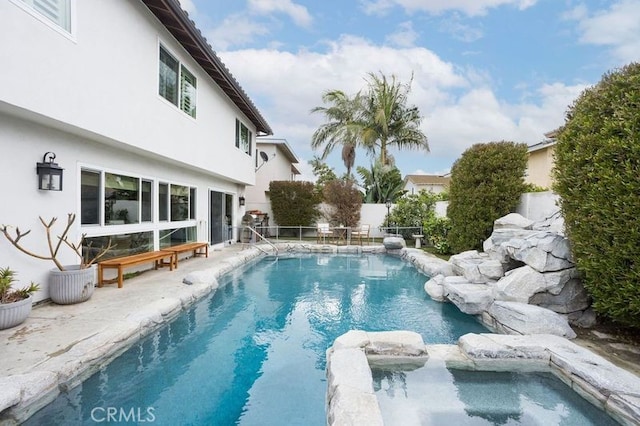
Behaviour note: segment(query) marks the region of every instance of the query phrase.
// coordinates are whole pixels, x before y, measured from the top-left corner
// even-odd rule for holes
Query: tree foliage
[[[421,190],[418,194],[413,194],[405,195],[399,199],[390,214],[388,220],[389,223],[399,227],[412,227],[417,229],[398,230],[403,237],[408,238],[417,232],[423,232],[423,228],[426,222],[427,222],[435,217],[435,203],[439,200],[439,196],[430,191]]]
[[[329,182],[324,189],[324,200],[332,207],[329,213],[329,221],[334,225],[342,225],[350,227],[357,227],[360,220],[362,201],[362,194],[355,186],[352,180],[348,179],[342,179]]]
[[[339,90],[328,90],[322,96],[323,103],[329,105],[312,108],[311,112],[324,114],[326,121],[312,135],[311,147],[315,150],[324,149],[320,159],[324,161],[337,146],[342,146],[342,159],[349,176],[355,161],[355,150],[358,143],[360,129],[358,118],[361,108],[361,102],[359,93],[352,97]]]
[[[524,187],[523,179],[527,164],[527,145],[504,141],[473,145],[453,164],[447,215],[450,219],[452,228],[448,234],[449,243],[454,253],[472,249],[481,249],[483,241],[491,235],[494,220],[515,210]]]
[[[362,180],[362,186],[365,190],[364,203],[384,203],[388,201],[394,202],[404,195],[404,182],[398,168],[394,166],[384,166],[378,161],[372,165],[370,170],[363,167],[358,167],[357,171]]]
[[[452,252],[448,240],[448,234],[451,228],[451,222],[449,218],[445,217],[434,217],[425,221],[423,227],[423,233],[431,246],[435,248],[436,252],[440,254],[451,254]]]
[[[320,197],[315,190],[314,184],[310,182],[298,181],[271,181],[269,186],[271,207],[273,212],[275,222],[281,226],[311,226],[320,215],[318,205],[321,201]]]
[[[312,167],[313,173],[316,177],[316,181],[315,186],[317,194],[322,198],[325,185],[331,181],[338,179],[333,169],[323,162],[321,158],[314,156],[313,159],[308,162]]]
[[[597,85],[584,91],[568,110],[565,124],[558,135],[555,153],[554,189],[560,196],[560,203],[567,235],[571,243],[573,254],[585,286],[593,299],[593,308],[600,314],[619,323],[640,327],[640,227],[638,217],[640,204],[640,63],[632,63],[618,70],[605,74]]]
[[[407,84],[397,80],[395,76],[388,78],[383,74],[369,73],[367,81],[367,87],[351,96],[339,90],[328,90],[322,96],[323,105],[312,109],[311,113],[322,113],[327,121],[314,132],[310,146],[315,150],[323,150],[320,159],[324,160],[337,146],[342,146],[342,158],[349,177],[355,160],[356,147],[364,148],[373,158],[379,153],[379,161],[384,165],[393,164],[392,158],[388,152],[389,145],[401,149],[409,148],[429,151],[427,138],[420,128],[422,119],[418,107],[407,104],[411,86],[411,81]]]
[[[370,73],[368,77],[368,89],[363,98],[361,139],[363,146],[369,150],[374,151],[379,148],[380,155],[379,160],[381,164],[386,165],[392,164],[392,159],[389,155],[388,150],[389,146],[394,146],[399,149],[419,149],[429,152],[429,147],[427,138],[420,128],[422,119],[418,107],[411,105],[407,105],[412,82],[406,83],[399,82],[393,74],[389,80],[383,73],[376,74]]]

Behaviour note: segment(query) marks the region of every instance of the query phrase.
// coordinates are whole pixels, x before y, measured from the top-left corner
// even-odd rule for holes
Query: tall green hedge
[[[272,181],[269,186],[271,207],[273,212],[275,222],[281,226],[308,226],[312,225],[320,214],[318,210],[318,206],[321,201],[320,194],[318,194],[313,183],[301,181]]]
[[[481,249],[483,241],[491,235],[494,220],[516,210],[524,185],[524,175],[527,164],[527,145],[513,142],[502,141],[474,145],[465,151],[452,167],[451,181],[447,214],[451,221],[451,229],[447,236],[452,252],[457,253],[472,249]]]
[[[555,153],[554,188],[559,195],[567,233],[578,268],[582,275],[585,286],[593,298],[593,308],[600,314],[614,321],[640,328],[640,64],[634,63],[604,75],[597,85],[584,91],[568,110],[566,122],[558,135]]]

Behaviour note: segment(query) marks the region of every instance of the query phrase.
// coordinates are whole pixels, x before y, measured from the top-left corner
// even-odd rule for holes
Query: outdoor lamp
[[[240,196],[239,199],[239,205],[241,206],[245,206],[245,198],[244,196]]]
[[[37,162],[37,172],[39,184],[38,189],[45,190],[62,191],[63,187],[63,168],[59,167],[54,161],[56,157],[55,153],[51,152],[46,152],[41,163]]]

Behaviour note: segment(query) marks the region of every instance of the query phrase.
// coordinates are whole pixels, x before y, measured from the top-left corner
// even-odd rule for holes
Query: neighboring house
[[[446,175],[442,176],[438,175],[407,175],[404,180],[404,189],[409,195],[417,194],[422,190],[430,191],[436,194],[448,190],[450,182],[450,175]]]
[[[255,136],[273,134],[264,118],[175,0],[86,1],[68,0],[9,0],[0,2],[0,108],[1,182],[0,223],[33,230],[22,242],[33,251],[46,253],[46,242],[39,218],[58,217],[57,234],[63,229],[68,213],[78,214],[70,236],[79,241],[82,234],[98,245],[110,236],[120,254],[130,250],[152,250],[183,241],[196,240],[219,244],[227,239],[227,216],[237,225],[241,220],[240,194],[255,183]],[[37,281],[43,288],[35,300],[48,298],[47,272],[54,264],[34,259],[18,252],[0,235],[1,265],[17,270],[22,284]],[[37,163],[47,163],[53,158],[63,170],[62,191],[38,189]],[[79,263],[73,254],[63,247],[62,263]]]
[[[551,189],[552,183],[552,171],[554,164],[554,153],[556,142],[557,129],[545,134],[546,140],[528,147],[528,163],[525,178],[525,182],[537,185],[543,188]]]
[[[274,225],[272,211],[269,196],[269,185],[271,181],[294,181],[296,175],[301,175],[297,167],[299,160],[292,150],[285,139],[263,138],[256,139],[256,182],[255,186],[247,187],[244,195],[246,199],[246,209],[248,212],[255,211],[260,211],[263,215],[266,214],[269,219],[269,225]]]

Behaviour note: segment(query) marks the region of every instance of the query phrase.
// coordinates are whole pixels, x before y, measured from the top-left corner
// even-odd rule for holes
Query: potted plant
[[[16,326],[25,321],[31,311],[33,295],[40,287],[32,282],[29,287],[21,289],[13,289],[12,286],[15,281],[15,272],[8,267],[4,268],[0,268],[0,330],[2,330]]]
[[[39,254],[24,248],[19,241],[32,231],[21,232],[17,227],[13,236],[7,225],[1,225],[0,230],[12,245],[22,252],[35,258],[53,261],[56,267],[50,271],[49,282],[49,296],[54,303],[61,304],[70,304],[82,302],[88,300],[93,293],[95,286],[95,263],[113,247],[109,239],[107,246],[94,250],[90,244],[84,246],[85,234],[82,235],[80,242],[76,244],[69,241],[68,236],[76,217],[72,212],[68,217],[66,226],[61,234],[54,239],[51,234],[57,218],[53,218],[47,222],[40,216],[40,221],[45,228],[49,254]],[[63,265],[58,259],[58,255],[62,246],[66,246],[73,250],[81,260],[79,264],[73,265]]]

